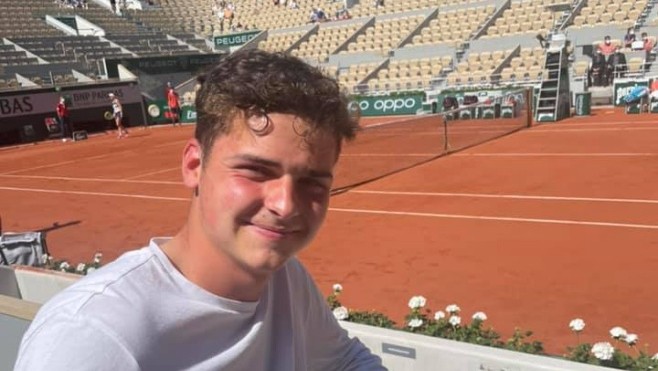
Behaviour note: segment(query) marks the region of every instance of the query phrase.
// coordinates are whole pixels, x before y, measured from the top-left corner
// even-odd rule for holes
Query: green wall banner
[[[196,122],[197,117],[197,113],[195,107],[193,106],[183,106],[181,112],[181,121],[187,123],[192,122]]]
[[[223,56],[223,54],[215,53],[211,54],[197,54],[187,55],[165,56],[131,58],[121,58],[117,59],[109,58],[105,58],[105,66],[109,78],[119,78],[118,67],[119,63],[134,73],[141,74],[149,74],[153,75],[173,73],[184,72],[196,73],[203,68],[216,64]]]
[[[214,43],[215,49],[229,49],[230,47],[239,46],[245,44],[252,39],[262,31],[259,30],[252,30],[243,32],[217,36],[214,37]]]
[[[171,119],[169,115],[169,109],[167,101],[163,99],[149,101],[147,105],[147,112],[150,117],[150,122],[154,124],[170,123]],[[196,108],[192,105],[183,105],[181,108],[180,120],[185,123],[196,122]]]
[[[418,93],[407,95],[393,95],[371,96],[358,97],[350,105],[350,109],[356,109],[357,104],[362,116],[378,116],[401,115],[414,115],[423,109],[424,94]]]

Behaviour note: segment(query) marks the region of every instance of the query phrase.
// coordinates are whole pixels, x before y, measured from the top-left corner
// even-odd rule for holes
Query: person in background
[[[647,33],[643,32],[641,36],[642,38],[643,45],[643,49],[646,53],[646,59],[649,60],[654,47],[655,47],[654,42],[649,38]]]
[[[177,123],[182,126],[180,118],[181,111],[179,95],[172,86],[171,82],[167,82],[167,87],[166,92],[167,102],[169,110],[169,114],[172,121],[172,125],[175,127]]]
[[[613,54],[617,48],[615,44],[612,44],[611,39],[609,35],[605,35],[604,42],[598,45],[598,50],[600,50],[605,57],[607,57]]]
[[[600,49],[597,49],[593,57],[591,66],[590,73],[591,82],[593,86],[604,86],[608,84],[608,65],[605,57]]]
[[[625,54],[621,51],[621,47],[617,46],[614,53],[608,57],[608,67],[607,65],[608,73],[608,85],[612,84],[615,78],[624,77],[626,73],[627,69],[627,63]]]
[[[348,101],[336,81],[296,57],[254,49],[230,54],[199,79],[201,86],[196,99],[198,119],[194,135],[183,147],[181,166],[183,183],[190,191],[190,204],[186,220],[174,238],[153,238],[147,247],[129,252],[65,289],[41,307],[22,340],[14,371],[92,370],[96,371],[243,370],[343,370],[384,371],[380,358],[342,328],[296,254],[311,243],[327,215],[334,171],[344,140],[354,138],[359,124],[348,108]]]
[[[624,47],[627,48],[631,48],[634,41],[635,42],[636,41],[636,37],[634,29],[635,28],[629,27],[625,36],[624,37]]]
[[[56,112],[58,123],[60,127],[62,134],[62,141],[65,142],[72,139],[72,135],[70,126],[69,115],[69,111],[64,97],[60,97],[58,103],[56,107]]]
[[[109,93],[108,96],[110,98],[112,107],[112,113],[118,132],[118,138],[120,139],[128,135],[128,131],[124,128],[123,123],[123,112],[122,105],[117,96],[113,93]]]

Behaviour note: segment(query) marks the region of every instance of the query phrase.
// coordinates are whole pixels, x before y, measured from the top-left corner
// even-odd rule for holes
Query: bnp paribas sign
[[[262,31],[259,30],[253,30],[237,33],[233,33],[214,37],[214,45],[216,50],[227,50],[233,47],[240,46],[245,44],[252,39]]]

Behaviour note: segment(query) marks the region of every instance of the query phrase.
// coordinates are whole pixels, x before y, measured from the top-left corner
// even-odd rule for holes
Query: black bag
[[[24,233],[5,233],[0,236],[0,265],[18,265],[39,266],[43,265],[42,256],[48,252],[45,236],[45,232],[26,232]]]
[[[458,100],[454,97],[452,96],[448,96],[444,98],[443,103],[443,110],[446,111],[454,109],[457,109],[459,106]]]
[[[463,104],[465,105],[469,105],[478,103],[478,97],[474,95],[464,95],[463,100]]]

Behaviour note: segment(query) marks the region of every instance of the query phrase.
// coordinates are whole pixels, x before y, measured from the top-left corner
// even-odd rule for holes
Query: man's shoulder
[[[67,314],[73,317],[82,316],[86,313],[95,311],[99,308],[104,308],[109,303],[116,308],[123,305],[131,306],[126,300],[116,300],[122,298],[126,299],[125,293],[140,287],[132,283],[142,277],[148,276],[152,270],[149,266],[153,261],[154,255],[146,248],[126,253],[113,262],[82,278],[56,295],[43,306],[36,319],[57,314]]]

